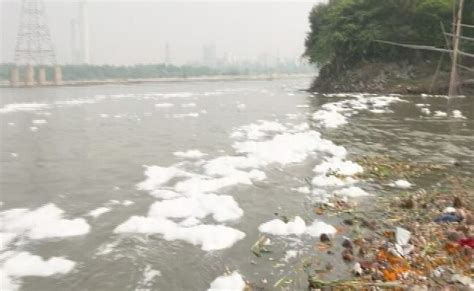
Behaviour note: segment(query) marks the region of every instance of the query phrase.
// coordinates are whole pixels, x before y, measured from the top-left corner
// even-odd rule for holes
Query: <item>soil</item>
[[[444,68],[439,71],[435,78],[438,63],[425,61],[417,63],[403,62],[382,63],[380,62],[365,62],[355,66],[346,70],[342,69],[337,71],[330,65],[323,66],[318,76],[314,81],[309,91],[321,93],[340,93],[355,92],[391,94],[427,94],[446,95],[448,91],[450,75],[449,68]],[[459,94],[466,95],[474,95],[474,73],[465,70],[459,71],[462,81]]]

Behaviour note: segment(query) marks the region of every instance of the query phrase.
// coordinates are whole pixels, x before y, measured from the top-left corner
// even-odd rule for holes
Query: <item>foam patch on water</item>
[[[315,112],[312,117],[319,127],[326,128],[337,128],[340,126],[348,123],[348,118],[362,110],[367,110],[373,113],[377,114],[391,112],[387,109],[392,103],[399,102],[406,102],[398,97],[390,96],[373,96],[369,94],[340,94],[336,97],[350,97],[355,98],[336,102],[327,103],[320,107],[322,108]]]
[[[319,220],[314,220],[311,225],[307,226],[302,218],[297,216],[291,221],[285,222],[279,219],[274,219],[265,223],[261,224],[258,228],[260,232],[280,236],[289,236],[294,235],[298,236],[300,235],[307,234],[311,236],[318,237],[322,234],[334,235],[338,230],[331,225]]]
[[[159,234],[163,235],[163,238],[168,241],[181,240],[191,244],[201,246],[201,250],[208,251],[219,250],[231,247],[234,244],[245,237],[245,233],[233,228],[221,225],[204,224],[188,227],[184,227],[168,219],[148,217],[138,216],[133,216],[117,227],[114,231],[116,233],[128,233]]]
[[[447,113],[442,111],[435,111],[434,114],[435,117],[446,117],[447,115]]]
[[[274,121],[259,120],[258,122],[247,125],[242,126],[234,129],[231,135],[232,138],[244,138],[252,140],[257,140],[267,136],[268,134],[275,133],[283,132],[288,129],[282,124],[278,122]]]
[[[324,234],[333,235],[337,233],[337,229],[331,225],[324,222],[316,219],[317,220],[314,220],[312,224],[306,228],[306,233],[314,237],[320,237],[321,234]]]
[[[6,233],[14,233],[19,236],[25,236],[31,239],[39,239],[65,237],[83,235],[89,232],[90,227],[85,220],[81,218],[71,219],[67,219],[63,218],[64,211],[53,204],[47,204],[34,210],[22,209],[13,209],[0,212],[0,231]]]
[[[39,120],[32,120],[32,123],[36,125],[45,124],[47,123],[47,120],[41,119],[37,119]]]
[[[174,104],[170,103],[158,103],[154,105],[156,109],[157,108],[167,108],[174,107]]]
[[[241,275],[236,271],[232,273],[233,274],[220,276],[211,282],[208,291],[242,291],[246,288],[246,284]]]
[[[111,209],[106,207],[101,207],[94,209],[87,213],[87,215],[92,217],[95,218],[96,218],[106,213],[111,211]]]
[[[146,265],[142,273],[142,278],[138,284],[139,288],[140,286],[139,290],[143,290],[143,288],[145,288],[150,287],[157,277],[161,277],[162,276],[161,271],[153,269],[150,265]]]
[[[285,222],[279,219],[274,219],[265,223],[261,224],[258,228],[260,232],[275,235],[285,236],[290,235],[300,235],[304,233],[306,229],[306,225],[304,221],[300,216],[296,216],[293,221]]]
[[[173,155],[180,158],[191,159],[198,159],[203,157],[207,155],[206,153],[202,153],[201,151],[193,149],[193,150],[182,151],[174,152]]]
[[[190,117],[195,118],[200,116],[200,113],[196,112],[191,112],[191,113],[175,114],[172,115],[173,118],[183,118]]]
[[[211,214],[215,221],[222,222],[240,219],[239,218],[243,216],[243,210],[238,205],[232,196],[209,194],[202,194],[187,198],[183,197],[175,199],[156,202],[151,206],[148,215],[149,217],[164,218],[195,218],[202,219]]]
[[[452,113],[453,118],[463,119],[467,119],[466,118],[462,113],[460,110],[453,110]]]
[[[337,196],[350,197],[352,198],[357,197],[370,196],[370,194],[364,190],[359,187],[353,186],[350,187],[338,190],[337,190],[333,193],[337,195]]]
[[[198,105],[195,103],[184,103],[186,104],[181,104],[181,107],[186,108],[190,108],[195,107]]]
[[[194,175],[187,172],[176,167],[170,167],[150,166],[146,166],[145,174],[147,178],[142,182],[137,185],[138,190],[146,190],[151,191],[156,189],[170,181],[171,179],[179,177],[189,177]]]
[[[0,113],[25,112],[23,111],[25,111],[29,112],[34,111],[46,109],[50,107],[50,105],[49,104],[35,103],[12,103],[6,105],[1,108],[0,109]]]
[[[2,263],[2,271],[11,277],[16,277],[35,276],[46,277],[58,274],[65,274],[70,272],[75,267],[76,263],[70,260],[65,259],[61,257],[51,257],[49,260],[45,260],[39,256],[26,252],[19,252],[11,255]]]
[[[233,146],[238,153],[245,153],[248,157],[258,161],[258,163],[262,166],[274,163],[285,165],[292,163],[298,163],[304,161],[312,153],[316,151],[320,151],[340,156],[344,156],[346,154],[346,150],[342,147],[336,145],[328,140],[322,139],[319,133],[312,131],[305,131],[307,132],[291,133],[284,133],[276,136],[270,140],[257,142],[257,141],[236,142]]]
[[[330,158],[315,167],[313,171],[318,174],[323,174],[332,173],[345,176],[352,176],[363,172],[363,168],[358,164],[351,161],[345,161],[337,157],[333,158]]]

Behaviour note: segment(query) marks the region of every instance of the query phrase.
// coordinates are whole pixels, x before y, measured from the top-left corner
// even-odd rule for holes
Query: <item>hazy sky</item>
[[[265,2],[235,1],[204,2],[192,1],[132,1],[88,0],[87,7],[90,31],[91,63],[104,64],[160,63],[165,59],[165,44],[169,43],[172,62],[178,64],[201,61],[204,45],[215,45],[219,56],[229,53],[241,59],[255,58],[264,53],[286,58],[297,58],[303,53],[305,35],[308,30],[308,15],[313,5],[323,1],[318,0],[310,1]],[[71,20],[78,18],[79,11],[77,2],[71,1],[46,1],[47,16],[59,64],[71,62]],[[19,21],[21,0],[1,0],[1,62],[9,62],[13,61],[16,34]]]

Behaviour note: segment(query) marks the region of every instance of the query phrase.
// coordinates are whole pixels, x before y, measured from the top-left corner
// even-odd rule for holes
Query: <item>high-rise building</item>
[[[80,32],[80,38],[81,52],[80,50],[81,58],[81,62],[85,64],[91,63],[90,62],[90,57],[89,34],[89,27],[88,16],[87,11],[86,0],[81,0],[79,4],[79,16],[80,24],[79,22]]]
[[[165,63],[166,65],[170,65],[171,63],[171,56],[169,43],[166,43],[165,48]]]
[[[203,46],[203,64],[207,66],[212,67],[216,66],[217,62],[217,55],[216,46],[214,45],[207,45]]]

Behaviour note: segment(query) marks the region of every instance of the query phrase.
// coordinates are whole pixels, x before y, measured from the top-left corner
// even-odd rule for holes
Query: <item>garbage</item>
[[[464,238],[466,239],[461,239],[458,241],[459,245],[465,247],[463,246],[467,246],[471,248],[474,248],[474,238]]]
[[[464,218],[456,214],[448,213],[449,214],[444,214],[436,218],[434,221],[438,223],[459,222],[461,222],[463,219]]]
[[[407,245],[410,238],[411,234],[408,230],[405,229],[400,227],[396,227],[395,235],[396,237],[396,243],[401,246],[403,246]]]

